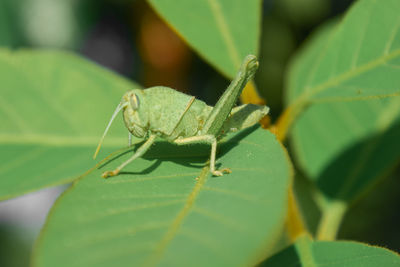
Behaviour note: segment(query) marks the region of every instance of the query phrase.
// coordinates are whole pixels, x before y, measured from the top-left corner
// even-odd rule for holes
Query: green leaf
[[[322,213],[322,220],[317,234],[319,238],[328,239],[334,238],[337,232],[344,214],[349,205],[375,185],[391,171],[400,162],[400,144],[397,139],[400,134],[400,97],[386,99],[356,102],[333,103],[313,106],[304,113],[294,127],[292,135],[292,143],[295,157],[303,170],[314,183],[318,189],[317,202],[320,206]]]
[[[366,0],[360,0],[355,3],[340,22],[334,26],[330,25],[327,29],[322,30],[298,55],[290,70],[287,102],[291,105],[295,104],[300,105],[324,101],[357,100],[375,97],[386,97],[400,94],[400,18],[397,12],[400,8],[400,2],[396,0],[386,0],[384,6],[380,1]]]
[[[290,182],[291,167],[286,153],[272,133],[255,127],[237,133],[222,144],[217,162],[223,167],[230,167],[233,173],[218,177],[210,177],[208,166],[204,167],[209,151],[208,146],[177,146],[164,142],[158,143],[146,154],[148,158],[141,158],[128,165],[125,173],[106,180],[101,178],[101,173],[106,170],[110,170],[129,157],[131,153],[117,157],[78,181],[58,200],[51,212],[37,244],[33,262],[35,266],[137,266],[150,265],[173,266],[252,266],[264,256],[267,248],[277,239],[284,224],[287,201],[287,192]],[[206,157],[195,156],[206,152]]]
[[[315,184],[319,190],[316,199],[322,210],[322,218],[317,236],[324,239],[334,238],[343,216],[350,202],[352,202],[391,170],[400,159],[400,145],[397,140],[400,133],[400,97],[353,102],[329,102],[311,105],[295,123],[291,135],[296,160],[305,173]],[[293,104],[334,100],[350,100],[371,97],[381,97],[398,94],[400,90],[400,18],[393,12],[393,8],[400,7],[400,1],[389,1],[383,5],[367,0],[356,3],[339,24],[332,22],[318,31],[299,55],[289,74],[289,90],[288,101]]]
[[[154,8],[198,53],[225,75],[229,77],[233,77],[241,62],[244,57],[249,54],[253,54],[257,55],[260,28],[261,10],[261,0],[255,0],[249,1],[235,0],[148,0]]]
[[[400,96],[395,98],[357,102],[332,103],[313,106],[307,110],[294,126],[292,138],[295,155],[298,162],[310,179],[314,182],[327,198],[348,201],[352,201],[375,183],[398,163],[400,158],[400,144],[397,139],[400,134]]]
[[[27,241],[26,237],[32,235],[26,228],[20,226],[12,225],[8,225],[3,221],[0,227],[0,240],[1,238],[0,247],[0,266],[6,266],[20,267],[29,266],[29,262],[31,251],[31,242]],[[2,216],[4,219],[4,212]]]
[[[399,213],[398,203],[400,203],[400,196],[399,192],[400,184],[400,170],[398,167],[397,170],[383,181],[378,183],[371,192],[362,199],[351,206],[343,220],[343,224],[338,234],[338,238],[348,240],[357,240],[369,243],[383,246],[387,248],[399,251],[400,245],[400,231],[398,231],[398,220],[394,219]]]
[[[0,1],[0,46],[14,46],[20,43],[21,39],[21,33],[19,27],[20,13],[18,8],[19,4],[14,1],[6,0]]]
[[[328,199],[337,199],[350,201],[356,198],[398,162],[400,155],[399,144],[396,140],[399,133],[400,97],[353,102],[337,102],[318,104],[313,105],[306,110],[294,125],[291,136],[295,154],[297,161],[310,179],[314,181],[318,187]],[[310,41],[310,46],[303,50],[299,58],[303,58],[303,64],[312,65],[314,60],[320,55],[329,37],[336,31],[335,24],[331,22],[317,32]],[[299,78],[307,76],[306,68],[300,70],[299,65],[295,65],[289,78],[293,85]],[[337,58],[337,64],[341,64],[348,59]]]
[[[329,267],[335,267],[350,266],[355,267],[359,266],[364,267],[374,267],[378,266],[393,267],[400,265],[400,257],[392,251],[382,248],[354,242],[340,241],[333,242],[321,241],[314,242],[301,238],[293,245],[273,256],[263,263],[261,266],[269,267],[280,266],[299,266],[316,267],[320,266]]]
[[[48,186],[66,183],[70,182],[93,165],[92,154],[113,111],[121,98],[122,94],[136,85],[79,57],[67,52],[49,51],[18,50],[16,53],[1,48],[0,53],[0,78],[1,82],[0,111],[1,124],[0,129],[0,200],[12,197]],[[117,126],[114,126],[105,142],[105,149],[112,150],[127,145],[127,133],[120,119]]]

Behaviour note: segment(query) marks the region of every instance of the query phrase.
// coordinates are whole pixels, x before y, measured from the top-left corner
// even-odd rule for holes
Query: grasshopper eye
[[[133,110],[137,110],[139,107],[139,99],[136,94],[131,94],[130,99],[130,103],[131,107]]]

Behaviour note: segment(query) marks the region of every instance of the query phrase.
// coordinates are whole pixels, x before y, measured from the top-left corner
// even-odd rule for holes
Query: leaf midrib
[[[346,80],[354,77],[357,75],[367,71],[380,64],[380,63],[387,64],[386,60],[388,61],[393,58],[400,55],[400,49],[394,50],[390,53],[389,51],[393,43],[393,41],[396,35],[396,32],[400,26],[400,19],[395,26],[385,48],[383,52],[383,56],[379,57],[375,60],[368,62],[363,65],[353,67],[347,72],[341,74],[332,78],[321,84],[311,87],[307,87],[307,85],[310,81],[310,78],[314,76],[319,63],[323,58],[326,54],[327,49],[332,45],[332,41],[343,28],[351,13],[355,5],[353,5],[350,10],[345,16],[341,22],[337,25],[336,29],[333,29],[329,35],[328,41],[323,45],[324,47],[322,51],[318,56],[318,59],[313,63],[312,69],[305,85],[304,91],[292,102],[291,106],[304,106],[313,101],[310,101],[311,98],[320,92],[330,88],[331,87],[337,85]],[[363,97],[354,97],[349,100],[354,100],[363,99]],[[382,95],[382,97],[386,97],[395,96],[392,94],[387,95]]]
[[[237,48],[234,43],[232,35],[227,24],[227,22],[222,11],[221,10],[219,3],[215,0],[209,0],[207,1],[210,7],[211,11],[214,16],[217,25],[219,30],[228,50],[228,53],[233,64],[235,68],[239,66],[240,66],[240,57]]]
[[[0,145],[3,144],[37,145],[56,146],[96,146],[99,141],[99,136],[67,136],[44,134],[0,134]],[[113,147],[117,146],[119,147],[127,141],[126,138],[114,137],[108,137],[107,140],[103,146],[106,147]]]
[[[197,177],[197,181],[191,193],[189,194],[183,207],[180,211],[176,216],[172,223],[171,223],[164,236],[158,243],[155,248],[154,252],[150,256],[145,262],[144,266],[155,266],[161,259],[165,251],[170,243],[177,234],[178,231],[184,220],[192,209],[195,202],[209,175],[209,167],[207,166],[202,169],[201,174]]]
[[[384,64],[388,61],[400,55],[400,48],[390,53],[386,54],[381,57],[377,58],[377,59],[349,70],[348,72],[345,72],[326,81],[321,84],[308,88],[304,93],[299,96],[298,101],[309,101],[317,94],[334,86],[336,86],[343,82],[355,77],[358,75],[368,71],[380,65]]]

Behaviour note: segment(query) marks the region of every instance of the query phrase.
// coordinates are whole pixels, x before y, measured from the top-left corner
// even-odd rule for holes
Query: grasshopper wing
[[[167,135],[170,135],[179,123],[184,115],[190,107],[195,99],[193,96],[190,96],[167,87],[157,86],[145,90],[146,94],[146,101],[149,106],[151,106],[151,111],[149,115],[149,125],[153,128],[152,130],[158,131],[163,133]]]

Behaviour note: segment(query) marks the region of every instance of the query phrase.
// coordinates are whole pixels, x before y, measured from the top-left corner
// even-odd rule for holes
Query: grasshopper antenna
[[[122,105],[122,103],[119,103],[114,112],[103,134],[103,135],[100,140],[96,150],[93,156],[93,159],[95,159],[100,150],[101,146],[106,135],[114,119],[119,112],[125,105]]]

